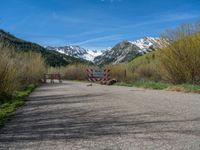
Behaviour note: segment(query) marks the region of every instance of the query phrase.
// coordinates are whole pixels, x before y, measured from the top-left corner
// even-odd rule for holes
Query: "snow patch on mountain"
[[[79,46],[74,46],[68,45],[70,46],[57,47],[53,47],[47,46],[46,48],[48,49],[57,51],[63,54],[65,54],[69,56],[72,56],[78,58],[84,59],[89,61],[93,61],[95,57],[102,55],[102,51],[95,50],[91,50],[82,48]]]
[[[130,61],[139,56],[144,55],[144,54],[161,48],[167,45],[168,42],[164,39],[160,38],[146,37],[143,38],[138,40],[132,41],[123,41],[114,46],[113,48],[104,52],[103,53],[103,54],[95,58],[94,61],[97,64],[110,64],[125,63]]]
[[[82,58],[90,61],[93,61],[95,57],[102,55],[102,51],[88,50],[87,49],[87,53],[82,56]]]

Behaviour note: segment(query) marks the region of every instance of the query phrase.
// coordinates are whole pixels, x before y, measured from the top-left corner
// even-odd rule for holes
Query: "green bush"
[[[4,103],[0,103],[0,128],[3,124],[3,123],[5,120],[10,114],[12,112],[16,110],[16,108],[24,104],[27,96],[33,91],[36,86],[32,84],[30,85],[29,85],[24,89],[20,91],[16,91],[12,96],[13,97],[4,97],[4,101],[0,101]]]
[[[132,61],[128,64],[128,68],[132,73],[135,78],[135,80],[147,80],[160,81],[161,79],[161,77],[159,71],[157,67],[157,53],[159,52],[155,51],[157,52],[151,52],[137,58]]]
[[[182,38],[178,40],[171,42],[169,46],[161,50],[159,59],[160,61],[160,67],[162,70],[163,74],[162,74],[164,78],[168,81],[176,84],[185,83],[200,84],[200,43],[200,33],[195,33],[195,34],[185,37]]]

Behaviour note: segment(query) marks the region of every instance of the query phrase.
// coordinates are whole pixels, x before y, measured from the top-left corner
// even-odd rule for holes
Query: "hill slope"
[[[18,51],[26,52],[33,51],[31,52],[41,53],[41,54],[44,58],[47,64],[51,66],[62,66],[67,65],[73,63],[89,63],[88,61],[70,56],[65,55],[58,52],[49,50],[37,44],[20,39],[5,31],[0,29],[0,48],[7,48],[12,49]]]

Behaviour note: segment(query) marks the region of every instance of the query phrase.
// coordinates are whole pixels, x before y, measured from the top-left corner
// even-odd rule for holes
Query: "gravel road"
[[[26,149],[41,150],[105,150],[162,150],[160,149],[187,150],[191,149],[200,150],[200,95],[196,94],[170,92],[166,91],[147,90],[129,87],[111,86],[106,86],[94,84],[91,86],[87,86],[88,83],[66,81],[62,84],[46,84],[36,89],[29,97],[27,103],[15,112],[6,123],[5,127],[0,130],[0,150],[15,149],[22,150]]]

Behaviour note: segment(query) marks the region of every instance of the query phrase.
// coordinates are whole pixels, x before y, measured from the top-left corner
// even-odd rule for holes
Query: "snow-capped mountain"
[[[129,62],[130,61],[137,57],[149,52],[159,49],[167,45],[168,43],[165,39],[161,38],[144,37],[144,38],[138,40],[132,41],[124,41],[120,43],[119,43],[111,49],[106,51],[104,51],[102,55],[98,56],[94,59],[94,62],[97,64],[113,64]]]
[[[53,47],[47,46],[46,48],[50,50],[54,50],[64,54],[78,58],[84,59],[89,61],[93,61],[95,57],[100,56],[102,53],[102,51],[92,50],[85,49],[80,47],[81,46],[71,46],[57,47]]]
[[[115,46],[113,48],[102,51],[94,50],[90,50],[82,48],[79,46],[73,46],[53,47],[45,47],[48,49],[57,51],[64,54],[78,58],[79,58],[94,62],[96,64],[110,64],[125,63],[130,61],[137,57],[149,52],[159,49],[167,45],[168,43],[165,39],[161,38],[145,37],[143,38],[138,40],[132,41],[123,41],[119,43]]]
[[[161,38],[145,37],[143,38],[138,40],[132,41],[128,41],[135,45],[141,49],[141,53],[145,53],[153,50],[161,48],[167,45],[167,43],[168,43],[166,39]]]

